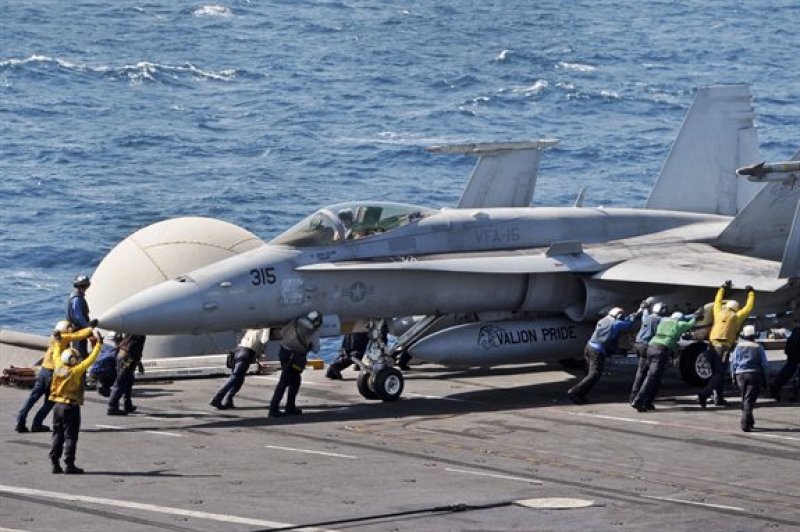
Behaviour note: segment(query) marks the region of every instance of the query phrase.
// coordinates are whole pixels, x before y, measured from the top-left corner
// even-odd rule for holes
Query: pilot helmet
[[[61,353],[61,360],[62,364],[69,366],[73,366],[77,364],[80,360],[79,353],[73,348],[69,348]]]
[[[745,325],[742,330],[740,336],[746,339],[754,339],[757,335],[756,330],[754,325]]]
[[[739,310],[740,306],[738,302],[734,300],[729,300],[725,302],[725,307],[730,310],[735,312]]]
[[[67,320],[62,320],[58,321],[54,329],[54,331],[56,331],[60,333],[64,333],[68,332],[71,328],[72,327],[71,323]]]
[[[655,314],[662,316],[666,316],[668,311],[668,308],[666,304],[662,302],[658,302],[653,305],[651,310]]]
[[[74,278],[73,285],[76,288],[88,288],[91,283],[89,277],[85,275],[79,275]]]
[[[354,215],[352,210],[348,208],[338,211],[337,215],[341,221],[347,224],[351,223],[354,219]]]
[[[684,316],[682,312],[676,311],[677,312],[673,312],[670,316],[671,319],[678,320],[682,319]]]
[[[611,317],[615,319],[620,319],[624,314],[624,310],[620,307],[614,307],[608,312],[608,316]]]

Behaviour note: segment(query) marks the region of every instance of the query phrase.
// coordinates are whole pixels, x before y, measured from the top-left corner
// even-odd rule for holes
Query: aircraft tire
[[[386,402],[398,400],[401,395],[404,387],[404,378],[401,372],[395,368],[383,368],[374,377],[373,388],[378,398]]]
[[[371,400],[375,400],[380,399],[370,387],[369,384],[370,373],[365,371],[361,371],[357,378],[357,388],[360,394],[366,399]]]
[[[705,343],[701,342],[697,342],[689,345],[681,351],[679,359],[679,368],[681,376],[687,384],[699,386],[705,385],[711,377],[711,368],[704,354],[706,347]]]

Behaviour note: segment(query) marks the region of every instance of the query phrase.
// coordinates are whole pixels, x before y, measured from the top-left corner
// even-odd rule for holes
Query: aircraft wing
[[[683,246],[659,250],[657,254],[637,257],[622,261],[601,272],[596,273],[593,277],[600,280],[706,287],[718,287],[724,280],[731,279],[736,287],[753,286],[757,291],[774,292],[788,285],[788,279],[778,279],[778,270],[780,266],[778,262],[754,258],[722,252],[707,244],[689,244]]]

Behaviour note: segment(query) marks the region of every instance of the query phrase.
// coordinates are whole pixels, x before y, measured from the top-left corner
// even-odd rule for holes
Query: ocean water
[[[698,85],[748,82],[752,87],[764,160],[786,160],[800,145],[796,134],[800,110],[800,94],[797,25],[800,5],[793,1],[746,0],[737,3],[708,0],[620,2],[607,0],[541,1],[234,1],[214,3],[152,0],[124,2],[34,0],[2,3],[0,22],[0,327],[44,334],[63,313],[72,277],[91,272],[114,245],[137,229],[166,218],[196,214],[224,219],[269,239],[319,206],[356,199],[391,200],[438,207],[455,204],[475,160],[424,152],[426,145],[450,142],[558,138],[562,142],[544,155],[534,203],[543,205],[570,204],[581,186],[587,186],[586,205],[642,205]]]

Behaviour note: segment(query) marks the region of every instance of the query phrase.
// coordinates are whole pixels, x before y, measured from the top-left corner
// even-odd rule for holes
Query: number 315
[[[276,281],[275,269],[270,267],[271,268],[265,268],[253,269],[249,272],[252,277],[252,284],[256,286],[268,284],[274,284]]]

